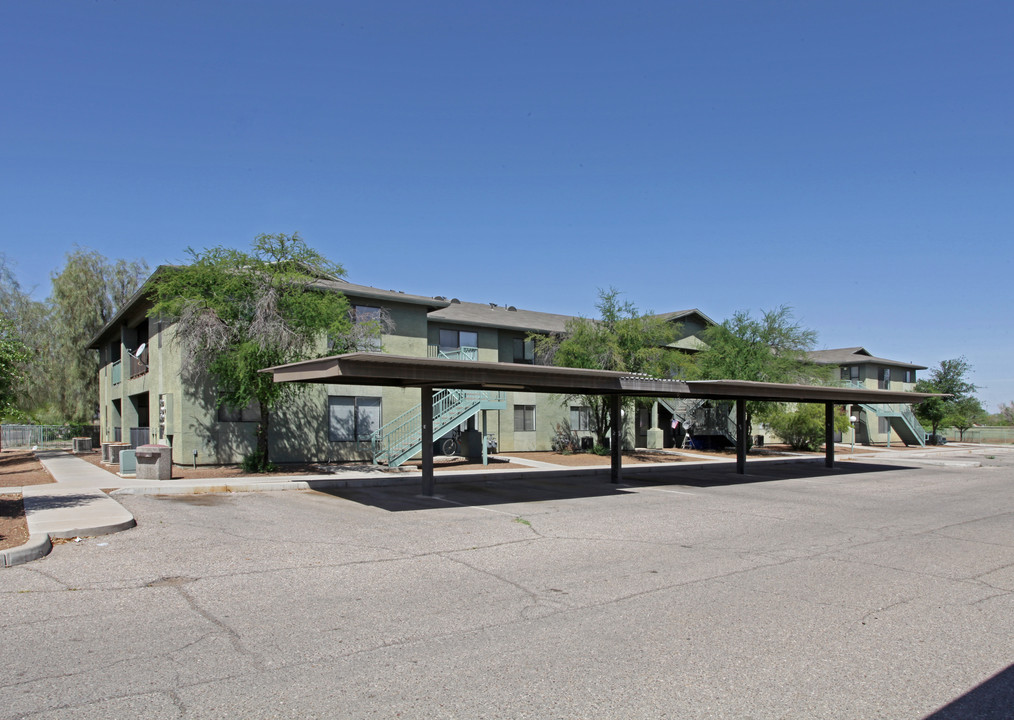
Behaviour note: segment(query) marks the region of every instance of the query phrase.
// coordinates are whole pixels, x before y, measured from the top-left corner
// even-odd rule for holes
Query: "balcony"
[[[122,381],[122,362],[118,360],[112,363],[111,376],[111,381],[113,386],[119,385]]]

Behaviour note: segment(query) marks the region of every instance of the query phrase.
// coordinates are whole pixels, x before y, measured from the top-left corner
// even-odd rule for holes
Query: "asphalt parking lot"
[[[985,449],[970,455],[982,468],[843,462],[831,472],[819,464],[750,466],[748,477],[737,477],[729,467],[648,478],[626,471],[627,488],[573,479],[467,483],[440,487],[441,499],[420,498],[411,487],[348,490],[336,495],[302,492],[118,498],[138,519],[134,530],[58,546],[43,560],[0,571],[3,680],[0,718],[23,718],[762,718],[1014,718],[1014,452]]]

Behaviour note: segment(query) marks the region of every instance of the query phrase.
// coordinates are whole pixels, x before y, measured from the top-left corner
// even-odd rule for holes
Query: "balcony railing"
[[[111,371],[112,385],[119,385],[122,381],[122,362],[118,360],[113,362]]]
[[[474,361],[478,361],[478,348],[465,346],[453,349],[447,348],[443,348],[433,345],[428,345],[428,357],[433,358]]]

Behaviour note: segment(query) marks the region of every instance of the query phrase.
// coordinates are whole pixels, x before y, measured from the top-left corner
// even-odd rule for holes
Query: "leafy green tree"
[[[47,341],[40,347],[37,359],[37,371],[41,372],[51,393],[49,400],[63,422],[92,422],[98,407],[98,378],[99,360],[95,353],[87,349],[88,343],[142,284],[149,271],[146,262],[118,260],[113,263],[96,251],[76,247],[67,255],[64,267],[52,276],[52,290],[49,300]]]
[[[1014,425],[1014,400],[1010,403],[1005,404],[1003,403],[999,404],[998,408],[999,422],[1008,425]]]
[[[965,431],[984,420],[987,414],[976,397],[966,397],[952,404],[945,421],[959,431],[961,440],[963,441]]]
[[[755,318],[746,311],[740,311],[720,324],[706,329],[702,337],[707,347],[695,356],[695,379],[723,379],[818,385],[828,384],[832,378],[833,368],[819,365],[810,360],[807,354],[815,345],[818,334],[795,321],[790,306],[781,306],[773,310],[763,311],[760,318]],[[749,400],[745,406],[748,431],[752,433],[753,417],[764,420],[773,413],[785,411],[775,404]]]
[[[18,335],[14,323],[7,317],[0,314],[0,420],[13,419],[21,419],[18,398],[18,389],[22,386],[21,377],[25,371],[25,367],[29,357],[29,351],[22,338]]]
[[[33,300],[28,292],[22,289],[6,257],[0,253],[0,315],[9,323],[8,334],[21,342],[25,355],[18,354],[20,367],[13,377],[14,385],[12,389],[15,405],[7,407],[7,416],[23,422],[31,421],[35,413],[45,405],[50,395],[51,382],[41,361],[46,355],[49,339],[48,307],[44,303]]]
[[[346,339],[353,335],[349,303],[342,294],[321,287],[319,280],[344,277],[344,269],[311,248],[296,234],[259,234],[250,253],[217,246],[200,252],[189,250],[191,263],[165,272],[154,282],[152,315],[174,321],[174,341],[182,350],[184,371],[193,383],[211,377],[221,393],[220,404],[233,408],[259,407],[260,416],[256,433],[256,451],[245,463],[250,467],[262,470],[271,468],[268,439],[272,412],[298,385],[287,383],[275,384],[271,375],[259,372],[263,368],[317,356],[325,338],[331,338],[348,351]]]
[[[965,401],[973,399],[977,386],[971,383],[968,376],[972,368],[964,356],[941,361],[939,367],[932,369],[928,377],[916,383],[916,392],[943,393],[951,396],[944,398],[928,398],[915,407],[915,414],[922,422],[930,425],[932,434],[936,435],[939,427],[947,422],[949,417],[958,409],[962,407],[962,414],[957,417],[958,422],[964,422],[971,408],[970,404],[961,405]],[[975,399],[975,404],[982,408]]]
[[[641,314],[631,302],[620,302],[618,289],[598,290],[599,319],[576,318],[568,321],[561,336],[533,336],[536,358],[540,363],[566,367],[609,370],[646,374],[656,377],[667,378],[682,375],[686,366],[685,356],[667,346],[678,339],[679,326],[651,314]],[[570,396],[590,408],[590,423],[599,446],[605,445],[611,426],[608,399],[600,396]],[[631,407],[631,400],[624,403]]]

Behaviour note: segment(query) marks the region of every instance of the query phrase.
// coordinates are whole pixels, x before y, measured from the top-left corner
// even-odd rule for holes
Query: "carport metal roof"
[[[301,382],[422,388],[423,394],[423,493],[433,493],[432,444],[432,418],[426,421],[434,388],[487,389],[549,393],[611,396],[612,417],[612,482],[619,482],[621,472],[619,426],[620,398],[624,396],[647,397],[683,397],[735,401],[737,408],[737,472],[745,473],[746,443],[745,400],[815,403],[825,404],[826,466],[834,467],[833,405],[917,403],[935,394],[730,380],[685,381],[660,379],[622,372],[549,366],[424,358],[374,353],[352,353],[266,368],[261,372],[272,373],[275,382]]]

